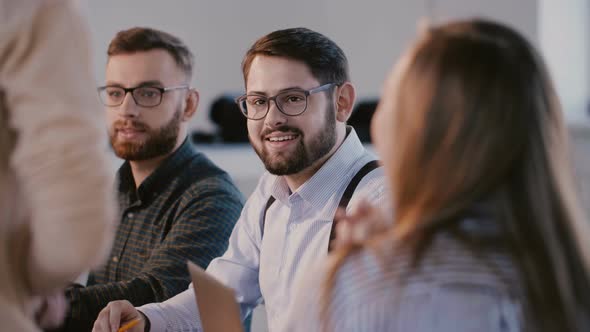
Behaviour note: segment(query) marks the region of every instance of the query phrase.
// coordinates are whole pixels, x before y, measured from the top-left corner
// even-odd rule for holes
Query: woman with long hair
[[[345,245],[335,252],[323,272],[300,287],[297,311],[291,313],[293,330],[377,331],[588,331],[590,308],[590,226],[578,204],[571,166],[569,162],[567,133],[558,99],[540,56],[522,36],[506,26],[485,20],[471,20],[451,23],[428,29],[398,63],[386,83],[382,98],[372,123],[372,137],[390,182],[394,215],[392,223],[361,242]],[[370,219],[376,214],[365,207],[362,215]]]

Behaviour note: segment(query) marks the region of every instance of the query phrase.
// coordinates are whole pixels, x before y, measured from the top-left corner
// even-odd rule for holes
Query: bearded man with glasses
[[[242,64],[246,94],[236,100],[246,118],[250,142],[267,169],[247,202],[232,234],[228,250],[223,256],[212,261],[206,271],[234,290],[241,310],[242,319],[246,318],[255,306],[264,301],[266,308],[269,331],[284,331],[295,292],[306,292],[292,288],[296,280],[306,275],[314,265],[322,263],[333,244],[336,209],[341,208],[351,212],[363,199],[380,207],[387,201],[384,175],[382,169],[377,167],[375,157],[364,149],[353,128],[346,124],[355,103],[355,89],[349,78],[347,60],[343,52],[332,40],[321,34],[305,28],[295,28],[272,32],[256,41],[247,53]],[[94,332],[112,331],[138,317],[141,321],[129,332],[158,331],[201,331],[201,323],[193,289],[189,289],[165,302],[145,305],[136,309],[127,301],[112,301],[100,314],[94,326]]]
[[[187,134],[189,121],[196,111],[199,97],[198,92],[189,85],[192,77],[193,55],[181,40],[165,32],[147,28],[133,28],[118,33],[109,45],[105,85],[98,88],[98,94],[104,106],[111,146],[118,157],[125,160],[117,174],[118,197],[121,211],[120,223],[110,257],[103,267],[90,272],[87,287],[71,287],[66,294],[70,302],[70,310],[64,331],[90,331],[99,312],[110,300],[125,299],[136,305],[163,301],[186,289],[190,281],[186,265],[187,258],[205,269],[212,259],[223,254],[228,244],[228,239],[243,206],[243,198],[229,176],[191,146]]]

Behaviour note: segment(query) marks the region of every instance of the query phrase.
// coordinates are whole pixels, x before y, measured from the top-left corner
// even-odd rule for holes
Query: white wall
[[[485,16],[501,20],[516,27],[531,39],[536,39],[536,0],[444,0],[375,0],[355,1],[333,0],[303,0],[295,1],[273,0],[225,0],[211,1],[177,0],[164,1],[160,0],[101,0],[88,2],[90,21],[96,53],[95,66],[99,84],[104,82],[105,51],[109,42],[117,31],[135,26],[148,26],[158,28],[176,35],[185,41],[196,55],[196,73],[193,83],[201,92],[201,106],[193,127],[208,131],[214,130],[206,116],[211,101],[222,92],[243,92],[243,86],[240,65],[244,53],[257,38],[276,29],[300,26],[305,26],[325,34],[341,46],[349,58],[352,78],[358,89],[360,97],[378,96],[382,82],[394,61],[415,35],[418,19],[428,14],[428,7],[433,9],[436,20],[472,15]]]
[[[568,122],[573,123],[583,123],[588,124],[588,107],[590,107],[590,2],[586,0],[539,0],[539,36],[543,53],[561,99]]]
[[[538,0],[456,0],[425,0],[433,10],[433,15],[437,21],[445,21],[450,19],[475,16],[493,19],[507,24],[519,30],[523,35],[537,45],[537,25],[538,17],[537,12]]]

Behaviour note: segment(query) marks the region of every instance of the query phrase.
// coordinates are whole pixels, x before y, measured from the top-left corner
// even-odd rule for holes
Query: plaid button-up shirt
[[[190,260],[205,268],[212,259],[223,254],[227,247],[229,237],[243,206],[243,197],[228,175],[217,167],[201,153],[196,152],[187,139],[177,151],[163,162],[137,189],[128,162],[124,163],[118,171],[118,195],[122,215],[113,248],[109,259],[103,268],[90,274],[89,287],[71,289],[68,293],[72,305],[67,329],[74,331],[89,331],[100,310],[113,300],[125,299],[137,306],[147,303],[163,301],[186,289],[190,281],[185,261]]]

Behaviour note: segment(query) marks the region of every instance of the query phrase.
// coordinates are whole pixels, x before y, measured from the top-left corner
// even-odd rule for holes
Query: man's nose
[[[124,95],[123,103],[119,106],[119,110],[122,116],[127,117],[137,117],[139,114],[139,108],[134,99],[131,92],[126,92],[125,97]]]
[[[287,121],[287,116],[283,113],[280,110],[276,102],[276,100],[269,100],[269,109],[264,121],[265,121],[265,125],[269,127],[276,127],[285,124]]]

